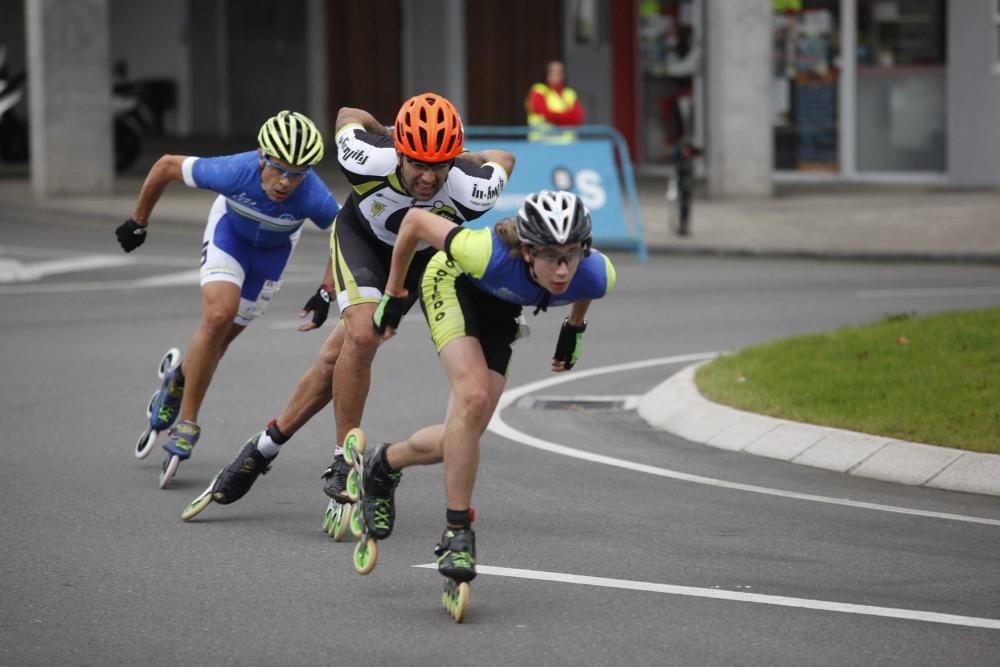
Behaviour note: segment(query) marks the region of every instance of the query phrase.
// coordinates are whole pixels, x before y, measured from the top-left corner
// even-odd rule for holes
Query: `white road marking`
[[[855,292],[855,297],[862,298],[936,297],[947,296],[974,296],[1000,294],[1000,286],[982,286],[976,287],[930,288],[915,288],[862,290]]]
[[[85,255],[26,264],[16,259],[6,258],[0,259],[0,283],[25,282],[38,280],[48,275],[106,268],[135,264],[134,260],[125,256],[107,255]]]
[[[81,256],[78,250],[67,250],[52,248],[41,248],[28,246],[8,245],[0,245],[0,256],[11,255],[36,258],[72,258]],[[127,255],[123,253],[118,255],[132,263],[147,265],[182,266],[189,266],[196,261],[197,255],[193,254],[189,257],[164,256],[147,253],[144,249],[135,254]]]
[[[0,295],[54,294],[80,292],[120,290],[125,291],[139,289],[197,285],[199,281],[199,270],[191,270],[126,280],[78,282],[68,282],[20,285],[0,286]],[[315,275],[286,275],[282,280],[282,285],[316,283]]]
[[[700,476],[654,466],[627,461],[619,457],[604,456],[554,443],[518,431],[504,422],[501,414],[504,409],[525,395],[559,384],[604,374],[634,370],[660,365],[692,362],[715,357],[718,353],[699,353],[652,359],[614,365],[583,371],[574,371],[505,391],[488,426],[491,432],[523,445],[581,460],[714,487],[806,501],[915,516],[989,525],[1000,526],[1000,520],[957,514],[930,511],[794,492]]]
[[[758,594],[711,588],[705,588],[568,574],[563,573],[478,565],[477,574],[501,576],[550,582],[555,582],[661,593],[665,594],[761,604],[861,615],[884,617],[906,620],[1000,630],[1000,619],[957,615],[919,610],[853,604],[802,598]],[[424,569],[437,569],[436,562],[412,566]]]

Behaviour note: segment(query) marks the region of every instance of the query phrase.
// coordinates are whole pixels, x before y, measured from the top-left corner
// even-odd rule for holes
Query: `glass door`
[[[946,9],[944,0],[857,0],[856,98],[855,135],[856,169],[860,172],[944,172],[946,168]]]

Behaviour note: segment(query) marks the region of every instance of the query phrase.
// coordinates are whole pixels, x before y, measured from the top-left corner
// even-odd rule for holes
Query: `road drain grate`
[[[597,411],[618,411],[635,409],[639,397],[625,396],[603,397],[577,396],[571,397],[530,397],[522,399],[518,402],[518,407],[527,409],[546,410]]]

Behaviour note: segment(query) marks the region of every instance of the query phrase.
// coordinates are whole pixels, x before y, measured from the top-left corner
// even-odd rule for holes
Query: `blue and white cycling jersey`
[[[593,248],[582,261],[564,294],[551,295],[532,278],[529,265],[519,257],[511,257],[509,247],[499,238],[495,226],[476,230],[457,228],[451,231],[446,238],[445,250],[432,257],[427,273],[446,266],[450,260],[456,268],[447,270],[452,273],[456,271],[467,274],[475,287],[503,301],[522,306],[532,306],[544,304],[548,307],[568,305],[577,301],[600,299],[612,291],[616,282],[616,272],[609,258]]]
[[[268,248],[287,243],[290,236],[300,229],[306,218],[322,229],[328,229],[341,208],[321,179],[311,170],[291,195],[283,202],[273,202],[262,189],[258,150],[243,153],[209,158],[189,157],[182,162],[182,173],[186,185],[214,191],[225,197],[227,212],[233,224],[233,230],[240,238],[256,247]]]

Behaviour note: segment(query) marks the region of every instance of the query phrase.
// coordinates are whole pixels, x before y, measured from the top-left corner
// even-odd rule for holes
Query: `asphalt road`
[[[319,416],[288,443],[271,472],[237,505],[211,506],[191,524],[178,514],[252,434],[278,413],[327,332],[297,333],[297,311],[313,290],[325,257],[325,234],[306,233],[280,295],[224,358],[202,411],[203,438],[169,490],[157,490],[160,451],[141,461],[132,455],[160,357],[170,345],[185,348],[200,316],[195,278],[201,230],[198,225],[154,226],[146,245],[126,258],[113,242],[114,220],[70,219],[14,210],[0,221],[0,355],[3,450],[0,485],[0,665],[311,665],[347,661],[370,665],[616,665],[997,664],[1000,647],[1000,505],[992,498],[879,483],[695,445],[649,428],[631,409],[561,409],[558,400],[586,395],[626,399],[645,393],[683,365],[668,358],[737,348],[778,337],[873,321],[887,314],[996,306],[1000,271],[986,266],[888,264],[756,259],[654,258],[642,266],[626,255],[614,255],[620,283],[612,297],[594,304],[579,370],[552,386],[525,387],[553,376],[547,369],[561,315],[554,311],[532,320],[533,335],[517,346],[508,389],[526,388],[498,417],[515,438],[486,433],[475,501],[480,569],[466,623],[458,627],[439,607],[441,576],[427,566],[445,520],[440,467],[409,469],[399,487],[397,526],[371,576],[359,577],[350,566],[352,543],[336,543],[319,530],[325,502],[319,477],[333,450],[333,411]],[[365,426],[372,439],[396,439],[443,417],[447,385],[420,317],[410,317],[377,358]],[[612,456],[632,467],[606,465],[590,455]],[[657,471],[695,475],[719,484],[661,475]],[[627,370],[584,374],[631,361]]]

